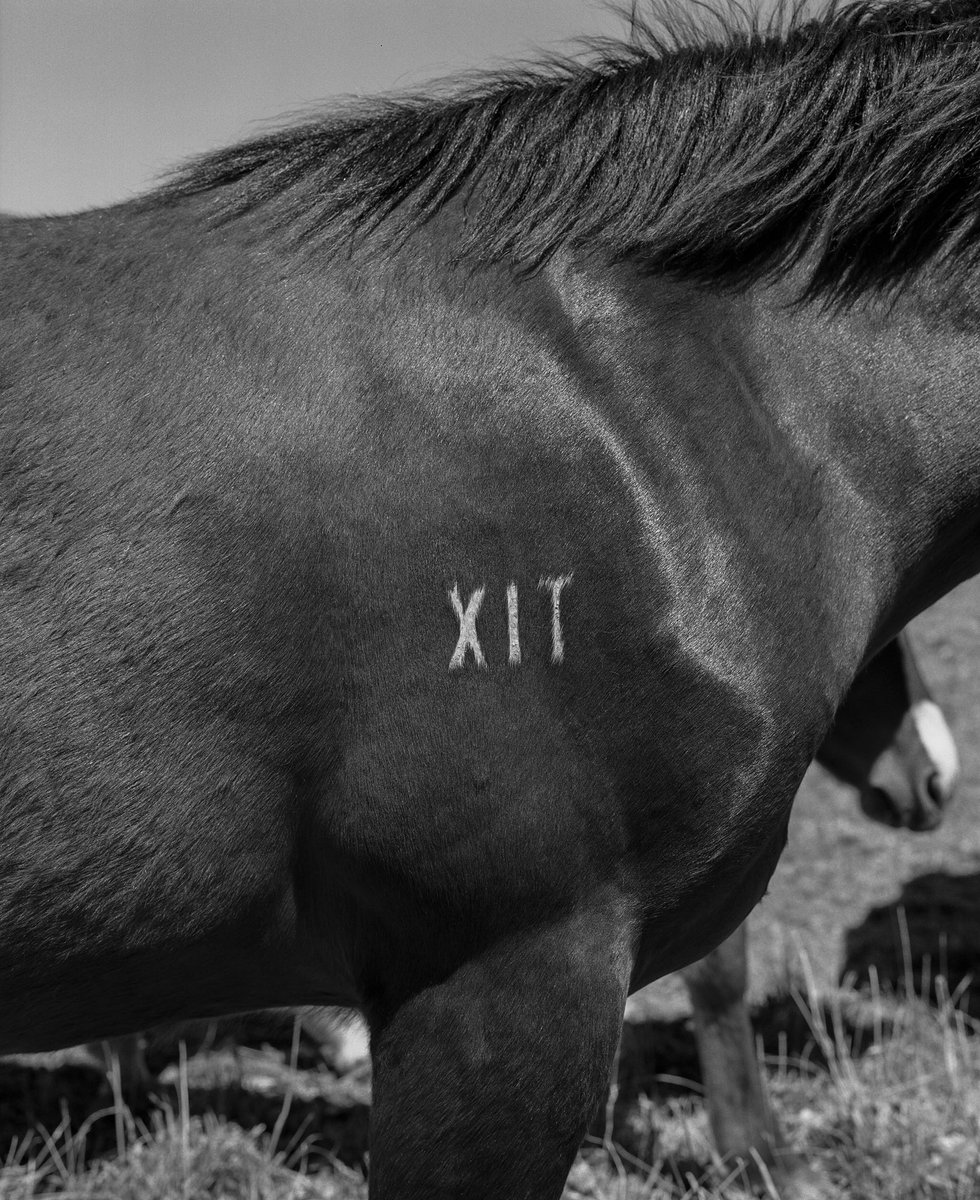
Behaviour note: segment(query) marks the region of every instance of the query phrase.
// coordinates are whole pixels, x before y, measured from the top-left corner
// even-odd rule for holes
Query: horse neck
[[[575,417],[628,478],[630,504],[650,512],[648,548],[676,584],[677,607],[723,576],[728,593],[745,595],[745,604],[735,624],[756,621],[758,638],[784,657],[789,671],[800,656],[799,629],[810,630],[814,660],[833,657],[838,685],[845,688],[862,661],[932,600],[980,568],[972,533],[980,506],[980,405],[973,396],[973,379],[980,379],[980,338],[965,321],[947,322],[944,308],[920,292],[890,306],[870,300],[835,313],[796,303],[799,280],[727,294],[609,267],[552,263],[545,275],[561,310],[549,332],[563,371],[563,394],[574,394]],[[674,527],[656,516],[665,510],[678,513],[676,545],[671,544]],[[840,701],[833,683],[827,688],[832,708]]]
[[[922,288],[891,304],[871,299],[839,313],[820,312],[815,306],[788,307],[778,290],[760,291],[753,298],[753,340],[765,364],[764,396],[772,418],[796,453],[811,463],[826,490],[841,567],[864,576],[868,603],[875,614],[872,641],[879,646],[916,614],[962,580],[980,570],[980,544],[975,536],[980,514],[980,323],[963,319],[966,308],[962,302],[943,304],[941,294]]]

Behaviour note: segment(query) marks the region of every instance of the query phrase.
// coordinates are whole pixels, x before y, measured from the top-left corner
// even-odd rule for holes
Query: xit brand
[[[478,638],[477,621],[486,593],[486,587],[481,585],[472,591],[464,605],[457,582],[446,594],[459,622],[459,632],[457,642],[449,663],[449,670],[459,670],[466,664],[469,655],[477,667],[486,668],[488,664]],[[572,582],[572,574],[552,577],[542,577],[537,585],[540,590],[550,593],[551,607],[551,662],[562,663],[566,652],[561,617],[561,594]],[[519,619],[519,596],[517,583],[512,581],[506,586],[506,601],[508,640],[508,663],[512,666],[520,665],[522,658]]]

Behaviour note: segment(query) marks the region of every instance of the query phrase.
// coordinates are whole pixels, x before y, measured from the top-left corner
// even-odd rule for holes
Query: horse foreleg
[[[620,1031],[630,962],[616,930],[606,926],[583,939],[580,920],[575,927],[557,927],[483,954],[439,983],[414,994],[388,1013],[370,1012],[374,1071],[369,1192],[373,1200],[499,1200],[557,1200],[587,1125],[607,1093],[612,1062]]]
[[[752,1031],[745,1000],[747,980],[747,935],[744,923],[718,948],[682,972],[693,1006],[695,1031],[706,1092],[706,1104],[717,1149],[725,1159],[742,1160],[749,1166],[757,1159],[773,1165],[781,1138],[766,1098],[754,1048]]]

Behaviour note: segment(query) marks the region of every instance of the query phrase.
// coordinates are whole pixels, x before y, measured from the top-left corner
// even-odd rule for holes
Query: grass
[[[217,1197],[240,1200],[354,1200],[367,1194],[362,1181],[344,1171],[310,1174],[302,1160],[277,1151],[263,1129],[247,1130],[214,1115],[188,1118],[163,1109],[149,1125],[131,1124],[121,1154],[86,1161],[84,1139],[62,1127],[50,1134],[42,1133],[26,1140],[0,1169],[0,1196],[7,1200],[31,1200],[35,1196],[52,1195],[90,1200],[188,1200]]]
[[[156,1104],[147,1121],[138,1119],[123,1100],[117,1066],[112,1080],[112,1106],[94,1113],[75,1131],[66,1117],[53,1132],[38,1127],[12,1146],[0,1168],[0,1200],[28,1200],[40,1196],[76,1197],[81,1200],[360,1200],[367,1195],[362,1176],[332,1161],[328,1170],[312,1171],[309,1144],[297,1134],[282,1143],[293,1094],[287,1090],[272,1130],[259,1126],[248,1129],[214,1112],[191,1115],[187,1059],[181,1046],[176,1105],[166,1102]],[[115,1132],[115,1154],[87,1155],[89,1133],[97,1123],[112,1120]],[[294,1033],[293,1068],[298,1040]]]
[[[977,1200],[980,1188],[980,1025],[960,1009],[961,996],[950,997],[941,980],[922,980],[923,994],[900,1000],[879,994],[872,977],[871,993],[842,989],[818,1000],[810,977],[794,996],[812,1034],[803,1056],[780,1054],[763,1058],[772,1104],[797,1162],[807,1163],[798,1194],[806,1199],[844,1197],[850,1200]],[[591,1169],[590,1189],[573,1180],[566,1200],[725,1200],[745,1199],[742,1175],[713,1160],[705,1118],[699,1099],[676,1100],[658,1107],[648,1103],[644,1121],[655,1131],[659,1156],[645,1180],[634,1161],[617,1160],[616,1148],[606,1145],[601,1156],[586,1148],[582,1154]],[[793,1196],[771,1181],[756,1192],[766,1197]],[[924,994],[939,994],[939,1005],[927,1003]]]
[[[850,1200],[972,1200],[980,1196],[980,1041],[976,1024],[936,982],[929,984],[938,1006],[915,996],[904,1001],[845,989],[817,1001],[812,983],[805,980],[796,997],[810,1029],[808,1044],[792,1055],[784,1048],[764,1059],[773,1104],[794,1154],[810,1166],[800,1198],[846,1197]],[[139,1120],[125,1105],[117,1089],[110,1105],[72,1130],[67,1115],[54,1130],[32,1129],[12,1145],[0,1170],[0,1200],[26,1200],[51,1195],[86,1200],[364,1200],[367,1190],[360,1173],[320,1154],[302,1127],[288,1134],[292,1092],[287,1090],[275,1121],[248,1128],[214,1111],[191,1113],[188,1060],[181,1059],[175,1096]],[[629,1114],[608,1109],[605,1135],[584,1145],[566,1188],[566,1200],[745,1200],[741,1175],[713,1160],[704,1111],[694,1086],[686,1092],[674,1082],[665,1095],[633,1097]],[[97,1122],[112,1123],[109,1151],[90,1152],[90,1135]],[[628,1129],[631,1152],[613,1140],[612,1129]],[[759,1193],[771,1199],[781,1194],[772,1182]]]

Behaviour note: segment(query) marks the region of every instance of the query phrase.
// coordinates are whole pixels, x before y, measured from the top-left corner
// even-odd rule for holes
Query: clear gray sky
[[[412,86],[456,70],[529,55],[536,47],[554,48],[580,35],[622,32],[622,23],[601,0],[0,0],[0,208],[18,213],[62,212],[121,199],[145,188],[161,171],[187,155],[213,148],[261,129],[262,122],[309,108],[330,96]]]

